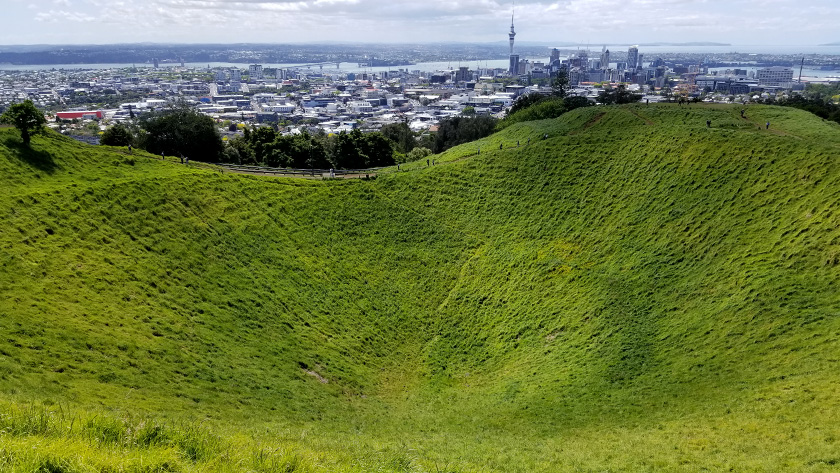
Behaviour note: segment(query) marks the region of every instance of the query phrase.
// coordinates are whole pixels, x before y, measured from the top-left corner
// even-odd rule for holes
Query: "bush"
[[[432,154],[432,152],[430,149],[423,147],[417,147],[407,154],[406,159],[407,157],[407,162],[416,161],[424,158]]]
[[[130,130],[124,125],[118,123],[105,130],[100,139],[100,144],[110,146],[126,146],[134,144],[134,137]]]
[[[543,97],[526,108],[521,108],[516,112],[508,115],[505,119],[501,121],[497,127],[498,131],[515,123],[527,121],[556,118],[574,109],[592,105],[587,98],[574,96],[565,98],[553,97]]]

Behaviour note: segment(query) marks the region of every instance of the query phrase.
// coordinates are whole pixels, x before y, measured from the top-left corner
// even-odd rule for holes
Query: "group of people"
[[[189,164],[189,158],[182,155],[180,157],[181,164]],[[127,148],[128,148],[128,150],[129,154],[133,154],[133,148],[131,144],[129,144]],[[165,153],[161,151],[161,160],[165,160]]]
[[[746,118],[746,110],[741,108],[740,113],[741,118],[747,119]],[[711,120],[706,120],[707,128],[711,128]],[[768,120],[765,124],[765,129],[769,129],[770,123]],[[760,130],[760,125],[759,128]]]

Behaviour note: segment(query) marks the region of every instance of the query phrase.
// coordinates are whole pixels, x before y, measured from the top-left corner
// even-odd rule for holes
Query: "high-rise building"
[[[639,61],[639,57],[638,46],[632,46],[628,49],[627,58],[627,66],[628,70],[634,70],[640,66]]]
[[[511,75],[517,75],[519,72],[519,55],[515,54],[511,54],[510,56],[509,71]]]
[[[557,48],[553,48],[551,52],[550,60],[549,62],[550,64],[560,59],[560,52]]]
[[[756,75],[760,86],[761,85],[783,87],[791,87],[793,80],[793,70],[787,67],[775,66],[771,67],[766,67],[758,70]]]
[[[604,46],[602,50],[601,58],[600,61],[601,61],[600,68],[603,70],[609,69],[610,55],[610,53],[608,49]]]
[[[263,66],[258,64],[254,64],[249,66],[249,74],[250,80],[263,80]]]

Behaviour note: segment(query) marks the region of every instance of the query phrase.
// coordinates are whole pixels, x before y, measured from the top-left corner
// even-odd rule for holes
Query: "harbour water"
[[[652,60],[657,54],[674,53],[715,55],[729,53],[791,55],[795,56],[822,55],[833,55],[840,56],[840,45],[834,46],[746,45],[716,46],[649,46],[639,45],[639,52],[645,55],[645,59]],[[508,59],[489,59],[485,60],[425,62],[405,65],[366,67],[355,63],[343,62],[338,64],[326,63],[321,66],[286,63],[261,63],[264,68],[299,69],[328,73],[343,72],[377,72],[400,69],[427,72],[454,70],[462,66],[466,66],[473,70],[499,68],[505,69],[509,66]],[[24,65],[0,64],[0,70],[32,71],[47,70],[84,70],[97,69],[152,68],[151,63],[110,63],[108,64],[72,64]],[[221,68],[247,68],[247,63],[214,62],[205,63],[186,62],[183,67],[194,69]],[[597,56],[603,46],[614,52],[625,52],[630,45],[591,45],[589,49],[591,57]],[[815,69],[807,74],[812,77],[838,76],[838,71],[823,71]],[[550,48],[546,47],[545,57],[529,57],[528,60],[547,62]],[[160,63],[162,69],[180,67],[180,63]],[[565,52],[586,48],[584,47],[557,47]]]

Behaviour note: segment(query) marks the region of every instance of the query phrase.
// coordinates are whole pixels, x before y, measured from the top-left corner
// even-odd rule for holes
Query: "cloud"
[[[35,21],[50,23],[67,22],[94,22],[98,20],[97,17],[83,13],[63,10],[52,10],[45,12],[40,12],[35,15]]]
[[[131,28],[107,28],[86,33],[102,42],[142,41],[221,42],[316,42],[320,40],[368,41],[373,42],[505,41],[513,2],[500,0],[431,0],[415,1],[347,0],[150,0],[143,1],[113,0],[10,0],[13,6],[7,24],[16,25],[29,21],[36,25],[71,23],[114,25],[131,24]],[[516,4],[517,41],[696,41],[705,40],[751,44],[763,41],[782,42],[787,39],[822,38],[814,42],[835,41],[837,36],[832,21],[840,15],[840,3],[835,0],[799,0],[650,0],[518,0]],[[85,34],[67,29],[68,40]],[[23,5],[30,6],[36,10],[25,15]],[[53,25],[50,34],[61,34]],[[30,31],[30,36],[37,36],[40,31]]]

